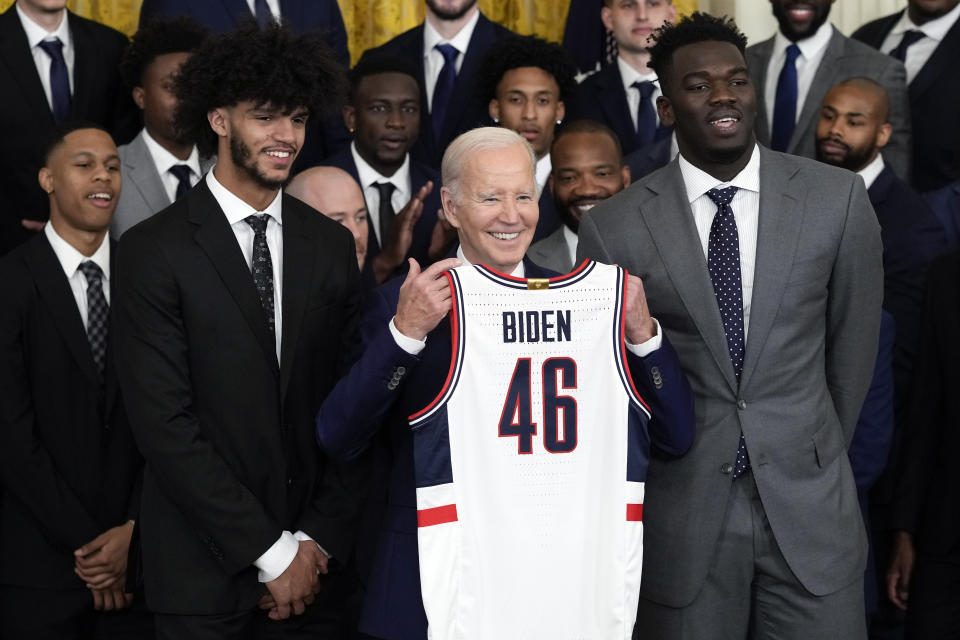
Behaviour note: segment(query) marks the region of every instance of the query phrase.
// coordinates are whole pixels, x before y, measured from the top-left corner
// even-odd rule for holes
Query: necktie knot
[[[38,46],[52,59],[57,60],[63,60],[63,55],[62,51],[63,45],[62,41],[58,38],[53,38],[55,39],[41,41]]]
[[[379,193],[381,203],[384,202],[389,202],[396,187],[392,182],[376,182],[374,185]]]
[[[434,46],[435,49],[439,51],[444,58],[444,65],[455,63],[456,59],[460,52],[457,48],[450,44],[446,43],[439,43]]]
[[[917,30],[908,30],[904,32],[901,40],[895,49],[890,52],[890,55],[901,62],[905,61],[907,49],[925,36],[924,32]]]
[[[636,81],[631,86],[639,91],[641,100],[642,101],[648,100],[656,89],[655,84],[651,81]]]
[[[787,60],[790,64],[795,64],[796,59],[801,55],[801,51],[797,44],[793,43],[786,48],[786,52]]]
[[[251,215],[245,218],[245,222],[252,228],[257,236],[263,235],[265,236],[266,231],[269,220],[269,216],[265,214],[254,214],[256,215]]]
[[[267,0],[255,0],[254,5],[254,13],[257,21],[260,27],[263,28],[269,25],[273,19],[273,15],[266,1]]]
[[[175,199],[178,200],[191,188],[190,179],[192,171],[188,165],[182,164],[177,164],[169,167],[169,172],[177,178],[178,182],[175,194]]]
[[[103,273],[100,267],[93,261],[88,260],[81,263],[78,268],[82,272],[86,279],[89,286],[99,286],[102,281]]]
[[[708,191],[706,195],[717,205],[718,209],[723,209],[725,206],[728,207],[738,189],[735,185],[721,189],[714,188]]]

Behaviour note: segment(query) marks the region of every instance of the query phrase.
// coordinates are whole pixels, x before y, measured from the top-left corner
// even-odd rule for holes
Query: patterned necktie
[[[97,264],[89,260],[81,263],[78,267],[87,280],[87,335],[93,359],[99,373],[102,385],[104,375],[106,348],[108,329],[109,308],[103,290],[103,272]]]
[[[796,60],[800,53],[800,48],[796,44],[792,44],[786,48],[786,58],[777,82],[771,137],[771,148],[777,151],[785,152],[789,144],[796,125],[796,115],[798,94]]]
[[[706,194],[717,206],[717,212],[710,227],[708,247],[708,268],[720,311],[730,357],[737,380],[741,377],[745,351],[745,338],[743,312],[743,297],[740,264],[738,230],[730,203],[738,188],[729,187],[722,189],[712,189]],[[732,478],[736,478],[743,474],[750,466],[744,438],[741,433]]]
[[[273,16],[267,3],[266,0],[255,0],[254,5],[254,10],[255,16],[260,27],[263,28],[270,24],[273,19]]]
[[[900,43],[888,54],[892,57],[905,63],[907,49],[925,36],[924,32],[917,30],[908,30],[904,32]]]
[[[190,190],[191,186],[190,181],[191,171],[190,167],[184,164],[177,164],[169,167],[169,172],[177,178],[178,183],[175,195],[175,200],[179,200]]]
[[[251,270],[255,286],[259,295],[271,334],[275,335],[274,298],[274,285],[272,260],[266,237],[266,231],[270,215],[262,214],[248,216],[245,221],[253,230],[255,234],[253,244],[253,248]]]
[[[62,50],[63,44],[58,37],[51,40],[44,40],[39,43],[39,47],[51,58],[50,75],[50,81],[52,104],[52,111],[55,121],[59,124],[69,119],[71,97],[68,72]]]
[[[449,44],[437,44],[434,48],[440,52],[444,58],[444,64],[437,79],[432,98],[430,115],[432,128],[435,140],[439,140],[446,112],[453,90],[456,78],[456,63],[459,52],[455,47]]]
[[[655,137],[657,125],[657,119],[655,109],[651,97],[656,87],[652,81],[636,81],[631,86],[639,91],[640,95],[640,100],[638,109],[637,128],[637,143],[638,147],[649,143],[653,141]]]
[[[390,182],[378,182],[374,184],[379,193],[378,220],[380,246],[383,248],[387,240],[389,231],[395,218],[395,214],[391,200],[395,185]]]

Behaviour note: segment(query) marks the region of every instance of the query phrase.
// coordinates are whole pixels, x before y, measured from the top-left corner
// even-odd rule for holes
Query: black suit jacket
[[[960,177],[960,129],[957,125],[957,115],[960,110],[960,85],[955,81],[957,60],[960,60],[960,21],[957,21],[908,87],[912,124],[913,145],[912,184],[921,193],[937,189]],[[903,11],[868,23],[857,30],[852,37],[878,49],[902,15]]]
[[[116,296],[118,363],[134,435],[146,460],[142,502],[141,533],[147,603],[155,610],[183,614],[214,614],[253,608],[264,589],[252,563],[278,540],[283,530],[306,532],[336,558],[350,557],[358,499],[346,467],[330,464],[317,448],[313,435],[313,416],[337,379],[340,362],[345,362],[357,303],[359,277],[352,238],[346,229],[290,196],[283,195],[282,352],[278,366],[275,344],[249,270],[227,218],[203,181],[178,202],[126,232],[119,246],[118,265],[124,276]]]
[[[84,583],[74,574],[74,551],[108,529],[137,518],[142,460],[135,446],[118,389],[111,344],[108,350],[103,394],[80,313],[64,271],[45,235],[41,233],[3,258],[0,265],[5,275],[4,304],[0,306],[0,426],[4,439],[0,451],[0,583],[44,589],[85,589]]]
[[[491,21],[481,14],[478,20],[456,79],[450,103],[447,108],[441,134],[437,139],[433,133],[425,88],[423,55],[424,39],[424,27],[422,23],[380,46],[365,52],[364,56],[382,56],[403,58],[415,65],[418,70],[418,79],[421,89],[421,117],[420,134],[412,153],[414,157],[435,169],[439,169],[443,153],[450,142],[459,134],[489,122],[488,105],[476,94],[477,76],[483,58],[493,44],[512,33],[504,27]]]
[[[672,136],[667,136],[627,154],[624,158],[624,162],[631,170],[631,181],[637,180],[669,164],[672,159],[670,154],[671,148]]]
[[[658,126],[654,140],[641,140],[635,130],[618,64],[615,62],[605,66],[599,71],[587,77],[580,83],[574,104],[568,107],[566,121],[572,121],[582,119],[591,119],[605,124],[617,134],[624,156],[641,147],[670,136],[671,128]]]
[[[33,235],[21,226],[21,219],[47,220],[49,200],[38,184],[37,174],[42,164],[45,147],[56,126],[39,77],[26,36],[14,5],[0,14],[0,87],[4,87],[6,98],[0,102],[0,190],[3,197],[0,206],[0,256]],[[127,143],[139,131],[139,119],[129,91],[122,85],[118,70],[119,59],[128,41],[125,35],[105,26],[69,13],[67,17],[75,52],[70,120],[92,121],[105,127],[112,133],[117,144]]]
[[[960,395],[956,392],[960,385],[960,333],[956,330],[960,323],[960,253],[953,253],[940,258],[931,265],[923,318],[920,352],[917,362],[907,430],[905,434],[893,527],[914,533],[918,550],[935,555],[955,551],[960,540],[960,485],[957,481],[957,460],[960,455]]]
[[[924,199],[944,228],[946,234],[948,250],[953,251],[960,249],[960,181],[956,181],[936,191],[924,194]]]

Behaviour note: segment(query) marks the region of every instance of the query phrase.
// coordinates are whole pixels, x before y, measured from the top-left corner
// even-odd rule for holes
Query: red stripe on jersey
[[[648,413],[652,415],[649,405],[646,402],[640,395],[636,388],[627,363],[625,336],[626,300],[629,274],[625,268],[623,269],[624,281],[622,295],[621,316],[619,320],[620,326],[620,355],[623,365],[623,369],[630,384],[628,392],[632,392],[633,395],[647,411]]]
[[[643,508],[643,503],[635,504],[628,503],[626,506],[626,520],[631,521],[642,522]]]
[[[556,276],[548,279],[550,283],[554,284],[568,279],[576,275],[585,269],[591,262],[590,258],[586,258],[573,270],[567,274]],[[484,264],[477,265],[498,276],[504,279],[518,283],[526,283],[529,279],[525,277],[519,277],[504,273]]]
[[[418,510],[417,515],[418,523],[418,527],[427,527],[457,521],[458,519],[457,512],[455,503],[443,506],[426,509]]]
[[[443,385],[437,396],[424,408],[407,417],[411,421],[422,416],[431,410],[445,395],[451,383],[456,367],[458,355],[459,324],[460,320],[457,313],[457,300],[456,289],[453,282],[452,277],[447,271],[443,273],[448,282],[451,294],[451,309],[449,313],[451,332],[451,359],[447,376]]]

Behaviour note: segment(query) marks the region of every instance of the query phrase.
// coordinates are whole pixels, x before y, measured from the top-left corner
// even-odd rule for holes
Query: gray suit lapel
[[[171,204],[166,192],[151,155],[143,138],[144,133],[142,131],[128,146],[125,153],[123,170],[124,188],[135,187],[155,214]]]
[[[740,386],[745,387],[749,382],[779,309],[793,262],[803,221],[803,213],[799,206],[803,198],[802,187],[791,180],[799,169],[798,165],[787,157],[760,147],[760,198],[756,256],[749,328],[746,342],[744,367]]]
[[[686,197],[686,190],[676,158],[667,169],[653,175],[646,186],[657,195],[641,205],[641,211],[668,276],[731,389],[737,390],[737,382],[730,359],[720,313],[691,209]]]
[[[754,129],[758,140],[761,144],[768,145],[770,137],[770,114],[767,114],[765,93],[766,91],[767,71],[773,51],[774,38],[771,38],[747,49],[746,58],[755,90],[757,102],[757,111]]]
[[[838,74],[843,70],[843,64],[841,60],[844,56],[844,36],[833,26],[833,32],[821,60],[806,96],[787,151],[792,154],[806,139],[811,134],[808,130],[812,123],[814,117],[819,115],[823,97],[836,83]]]

